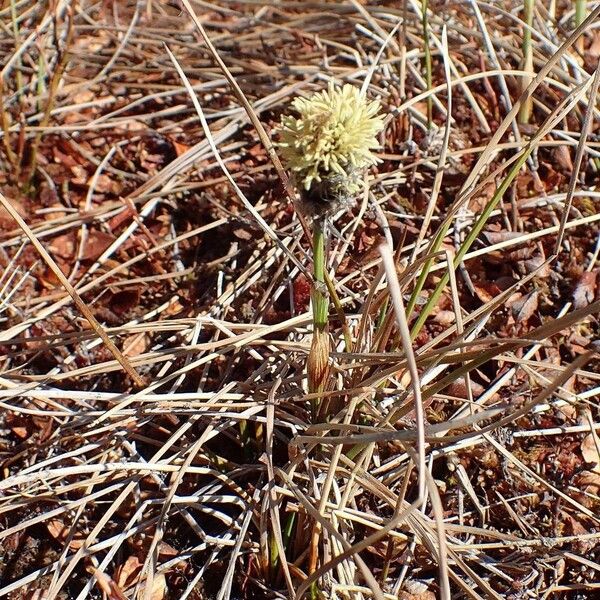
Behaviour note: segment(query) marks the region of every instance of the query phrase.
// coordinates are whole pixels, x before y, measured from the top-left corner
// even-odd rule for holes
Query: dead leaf
[[[573,165],[570,151],[564,144],[555,148],[553,152],[555,158],[557,163],[563,170],[569,174],[573,171]]]
[[[433,321],[440,325],[444,327],[448,327],[454,324],[455,320],[455,315],[454,311],[448,310],[439,310],[435,316],[434,315]]]
[[[128,223],[135,214],[135,212],[130,206],[126,206],[123,211],[113,217],[108,221],[107,226],[110,231],[114,231],[118,229],[123,225]]]
[[[3,194],[12,207],[22,218],[26,220],[28,216],[28,212],[26,208],[26,198],[19,192],[15,189],[11,188],[3,190]],[[9,231],[16,228],[17,224],[12,217],[1,204],[0,207],[0,231]]]
[[[266,151],[262,143],[258,143],[247,150],[248,154],[254,158],[265,159],[266,157]]]
[[[163,600],[165,597],[167,589],[165,575],[161,573],[157,573],[154,577],[151,590],[151,600]]]
[[[465,378],[460,377],[447,387],[446,394],[460,398],[468,398],[468,392]],[[483,386],[475,382],[470,381],[470,386],[472,393],[475,398],[481,395],[485,390]]]
[[[122,589],[126,589],[135,583],[141,571],[142,564],[137,556],[133,555],[134,556],[129,556],[123,564],[117,567],[115,576],[117,585]]]
[[[575,483],[577,487],[594,495],[600,495],[600,472],[594,471],[581,471],[577,476]]]
[[[5,552],[14,552],[19,546],[25,534],[24,530],[13,532],[3,539],[3,548]]]
[[[536,272],[536,277],[543,278],[548,276],[551,270],[550,266],[546,263],[545,267],[541,268],[545,261],[545,259],[541,256],[537,256],[527,260],[519,261],[519,267],[523,269],[527,273],[531,273]]]
[[[82,166],[78,164],[72,167],[71,166],[71,171],[74,177],[71,179],[71,183],[78,185],[85,185],[88,180],[88,174],[86,169]]]
[[[244,241],[248,241],[252,239],[253,239],[254,235],[249,231],[243,228],[240,227],[238,228],[233,229],[233,234],[239,239]]]
[[[539,295],[537,291],[534,291],[515,302],[512,306],[513,315],[516,321],[526,323],[531,317],[537,309],[538,305],[538,299]]]
[[[27,425],[31,421],[27,421],[23,415],[19,415],[12,412],[8,412],[5,418],[6,424],[14,435],[21,439],[27,439],[30,435]]]
[[[48,249],[55,255],[67,260],[73,259],[75,252],[75,241],[72,233],[68,233],[56,237],[51,240]]]
[[[501,292],[500,288],[496,284],[492,282],[479,282],[474,284],[474,289],[479,300],[483,303],[487,303],[491,301],[498,296]]]
[[[61,151],[55,144],[52,148],[53,156],[55,163],[59,164],[65,167],[72,168],[79,166],[79,164],[74,157]]]
[[[433,592],[427,591],[417,594],[412,594],[408,592],[402,591],[399,596],[399,600],[437,600]]]
[[[84,246],[81,258],[84,261],[93,261],[100,257],[105,250],[113,243],[116,238],[112,235],[99,230],[92,230],[89,234],[88,238]]]
[[[191,146],[175,141],[177,140],[171,139],[169,138],[172,144],[175,151],[177,157],[179,157],[186,153],[190,148]]]
[[[74,104],[81,104],[89,102],[96,98],[95,94],[89,90],[85,90],[74,93],[71,99]]]
[[[595,436],[590,432],[584,439],[581,444],[581,453],[586,463],[594,465],[591,470],[594,472],[600,473],[600,455],[598,447],[596,443]]]
[[[176,299],[171,302],[167,309],[164,312],[165,315],[171,317],[176,316],[184,310],[184,306]]]
[[[102,174],[97,177],[96,182],[94,186],[94,192],[100,194],[111,193],[115,193],[118,189],[118,185],[113,181],[112,177],[105,174]],[[93,175],[88,181],[88,185],[91,185],[93,179]]]
[[[136,357],[145,352],[149,346],[150,342],[150,338],[147,334],[141,333],[128,336],[123,343],[123,354],[128,357]]]
[[[102,571],[96,568],[87,566],[87,570],[94,575],[96,582],[98,586],[106,596],[108,596],[109,600],[127,600],[127,597],[112,578]]]
[[[530,245],[527,245],[512,251],[501,254],[502,260],[517,261],[524,261],[530,259],[534,256],[535,248]]]
[[[590,530],[583,525],[580,521],[561,509],[560,514],[564,519],[564,523],[568,532],[573,536],[578,536],[579,538],[574,544],[578,551],[583,554],[586,554],[592,551],[597,545],[597,541],[593,539],[587,539],[583,537],[590,533]]]
[[[388,556],[393,560],[399,558],[406,548],[406,541],[402,540],[398,540],[391,538],[392,539],[378,541],[375,545],[367,547],[367,551],[381,558]],[[390,542],[392,545],[390,548]]]
[[[576,309],[582,308],[589,305],[594,300],[595,294],[597,275],[597,271],[592,271],[590,272],[584,272],[581,276],[577,285],[573,293],[573,304]]]
[[[594,32],[592,35],[592,42],[587,51],[588,55],[594,58],[600,57],[600,32]]]
[[[161,541],[158,547],[159,558],[163,559],[166,558],[173,558],[179,555],[179,551],[169,544],[163,541]]]
[[[311,287],[309,282],[304,275],[300,275],[294,280],[293,287],[293,294],[294,306],[296,313],[300,314],[306,310],[310,301]]]
[[[65,538],[68,533],[68,529],[65,525],[63,521],[59,519],[49,519],[46,524],[48,531],[53,538],[61,541]]]
[[[137,287],[135,288],[124,289],[116,293],[111,297],[109,305],[111,310],[118,315],[123,315],[139,304],[141,293],[141,288]]]
[[[574,498],[585,507],[597,511],[600,505],[597,499],[600,495],[600,471],[592,471],[586,470],[578,473],[573,480],[573,488],[580,491],[574,491]]]
[[[435,600],[435,594],[428,589],[428,584],[424,582],[415,580],[407,580],[404,585],[405,590],[401,591],[399,596],[399,600]]]
[[[71,529],[59,518],[54,518],[47,521],[46,526],[51,536],[56,540],[63,543],[67,540]],[[77,550],[83,546],[85,542],[85,539],[82,533],[76,533],[69,542],[69,549]]]

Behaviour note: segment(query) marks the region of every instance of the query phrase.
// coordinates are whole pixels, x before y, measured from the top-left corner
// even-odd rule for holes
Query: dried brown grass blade
[[[143,387],[145,382],[134,369],[129,361],[121,352],[107,334],[75,289],[62,272],[56,263],[48,253],[22,218],[7,199],[0,192],[0,202],[5,209],[20,227],[73,300],[75,304],[94,330],[102,340],[108,349],[124,370],[132,379],[136,387]]]

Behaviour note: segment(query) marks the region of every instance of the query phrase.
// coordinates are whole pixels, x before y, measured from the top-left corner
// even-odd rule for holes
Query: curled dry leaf
[[[581,276],[577,285],[573,293],[573,304],[576,309],[582,308],[589,305],[594,300],[597,280],[597,271],[592,271],[590,272],[584,272]]]
[[[151,591],[150,600],[162,600],[166,597],[167,587],[165,574],[159,573],[154,575]]]
[[[448,310],[439,310],[433,319],[436,323],[445,327],[451,326],[455,321],[455,315],[454,311]]]
[[[538,306],[538,299],[539,295],[537,291],[535,291],[518,300],[511,306],[514,318],[519,322],[527,322],[532,317]]]
[[[56,540],[60,542],[65,542],[70,532],[70,528],[60,519],[54,518],[47,521],[46,526],[51,536]],[[76,534],[69,542],[69,547],[74,550],[76,550],[82,547],[85,541],[85,539],[82,533]]]
[[[600,453],[596,438],[592,433],[589,433],[584,439],[581,444],[581,453],[586,463],[593,465],[592,471],[600,473]]]
[[[573,498],[583,506],[595,512],[600,509],[600,486],[600,472],[587,470],[580,472],[573,477],[571,488],[573,491]]]
[[[576,487],[595,496],[600,496],[600,472],[592,471],[582,471],[576,476],[575,483]]]
[[[146,351],[150,344],[150,337],[144,333],[130,335],[124,340],[123,347],[123,354],[128,357],[134,357],[138,356]]]
[[[112,235],[98,230],[92,230],[89,234],[83,249],[81,257],[82,261],[94,261],[113,243],[116,238]]]
[[[592,34],[592,42],[587,50],[587,54],[592,58],[596,58],[600,57],[600,33],[598,31]]]
[[[448,386],[446,393],[449,395],[454,396],[460,398],[468,398],[468,393],[466,381],[464,377],[460,377]],[[470,386],[473,397],[477,397],[482,394],[486,390],[483,386],[473,381],[470,381]]]
[[[120,588],[125,589],[135,584],[140,572],[141,572],[142,564],[137,556],[133,555],[128,557],[126,561],[116,569],[116,580],[117,584]]]
[[[66,260],[71,260],[75,254],[75,241],[72,233],[68,233],[56,237],[51,240],[48,249],[54,255]]]
[[[554,157],[558,165],[566,172],[570,174],[573,169],[573,163],[571,158],[571,154],[569,150],[566,146],[562,145],[555,148],[553,152]]]
[[[12,188],[2,190],[5,196],[12,207],[23,219],[27,219],[28,215],[27,204],[27,198],[17,190]],[[17,228],[17,224],[12,217],[3,206],[0,206],[0,231],[7,232]]]

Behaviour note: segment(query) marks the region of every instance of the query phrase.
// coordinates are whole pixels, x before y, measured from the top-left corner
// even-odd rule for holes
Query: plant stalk
[[[422,0],[422,21],[425,61],[425,75],[427,90],[429,92],[432,88],[432,61],[429,35],[428,18],[427,13],[429,0]],[[429,131],[432,127],[433,119],[433,99],[431,94],[427,96],[427,128]]]
[[[310,351],[307,362],[307,375],[309,394],[321,394],[326,388],[329,371],[328,359],[330,349],[328,327],[328,299],[325,275],[325,221],[322,217],[313,221],[313,280],[312,298],[313,321],[313,336]],[[315,522],[312,532],[308,560],[308,572],[312,572],[317,568],[318,556],[318,542],[320,535],[320,525]],[[318,395],[311,400],[312,421],[317,422],[325,415],[321,414],[323,408],[328,409],[321,406],[321,399]],[[316,598],[318,594],[316,586],[314,583],[311,587],[311,598]]]
[[[575,28],[579,27],[586,17],[586,0],[575,0]],[[582,34],[577,40],[574,45],[577,52],[583,57],[584,51],[584,37]]]
[[[313,288],[312,298],[313,306],[313,323],[316,330],[323,331],[327,328],[328,306],[328,300],[325,291],[326,286],[325,277],[325,243],[324,222],[321,218],[314,221],[313,230],[313,275],[315,284]]]
[[[531,28],[533,23],[533,16],[534,0],[524,0],[524,21],[527,27],[524,27],[522,48],[523,52],[523,70],[528,73],[527,77],[522,78],[521,85],[521,92],[524,92],[533,78],[533,56]],[[531,116],[533,101],[531,95],[521,106],[518,117],[518,122],[522,124],[527,124]]]
[[[320,394],[325,390],[329,371],[328,364],[330,344],[328,330],[328,299],[325,275],[325,219],[315,219],[313,226],[313,276],[314,282],[311,296],[313,315],[313,335],[311,347],[307,362],[308,391],[312,394]],[[319,415],[320,400],[317,396],[311,400],[313,420],[317,420]]]

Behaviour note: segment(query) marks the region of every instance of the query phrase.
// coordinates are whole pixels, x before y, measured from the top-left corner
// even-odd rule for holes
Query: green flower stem
[[[586,14],[586,0],[575,0],[575,26],[577,27],[585,20]]]
[[[307,369],[308,391],[312,394],[320,394],[326,389],[328,376],[328,362],[330,349],[328,327],[328,297],[325,279],[325,235],[324,230],[325,218],[313,220],[313,287],[312,292],[313,330],[311,347],[307,360]],[[318,420],[322,408],[319,395],[311,399],[313,419]]]
[[[325,235],[324,230],[325,218],[313,220],[313,286],[312,293],[313,331],[311,347],[307,360],[307,368],[308,390],[310,394],[321,394],[327,388],[329,353],[330,349],[328,327],[328,297],[325,279]],[[321,418],[320,412],[325,408],[321,404],[321,399],[318,395],[311,399],[312,417],[316,421]]]
[[[326,331],[328,323],[328,298],[324,291],[326,289],[325,276],[325,244],[324,223],[324,219],[315,219],[313,226],[313,271],[314,283],[312,300],[313,302],[313,323],[315,331]]]
[[[575,0],[575,27],[579,27],[586,17],[586,0]],[[583,57],[584,53],[584,35],[581,35],[576,41],[574,45],[576,51]]]

